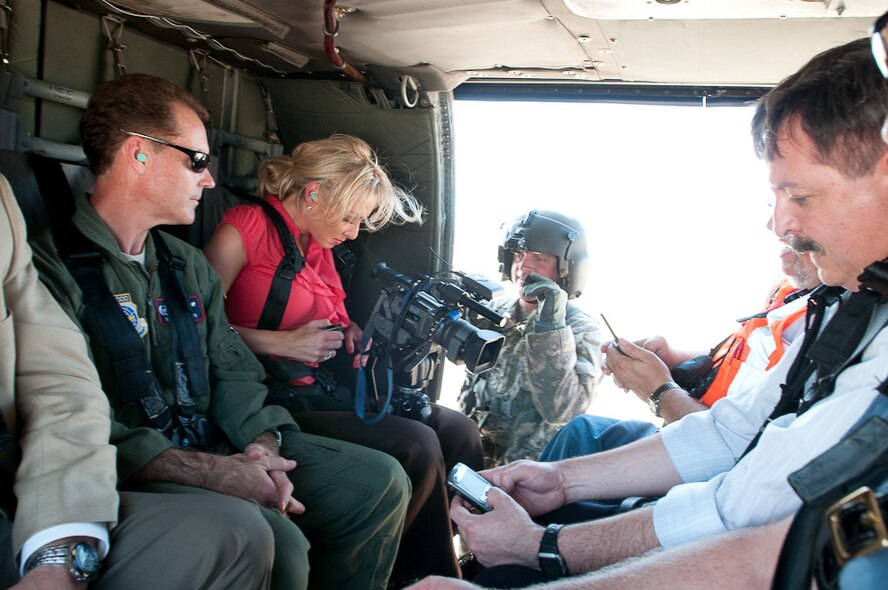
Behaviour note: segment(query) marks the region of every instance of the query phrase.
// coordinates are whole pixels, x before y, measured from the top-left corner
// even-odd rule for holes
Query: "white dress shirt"
[[[862,416],[879,394],[876,388],[888,375],[888,329],[884,328],[888,314],[888,305],[877,308],[871,327],[883,327],[870,341],[859,362],[845,369],[836,380],[834,393],[800,415],[791,414],[775,419],[765,430],[755,449],[735,464],[773,410],[780,396],[781,387],[802,343],[798,337],[781,360],[756,386],[721,399],[709,411],[694,413],[662,430],[662,440],[684,484],[676,486],[654,506],[654,529],[663,547],[680,545],[702,537],[735,529],[766,524],[796,513],[802,502],[787,482],[786,477],[835,444]],[[829,311],[830,316],[836,312],[834,306]]]

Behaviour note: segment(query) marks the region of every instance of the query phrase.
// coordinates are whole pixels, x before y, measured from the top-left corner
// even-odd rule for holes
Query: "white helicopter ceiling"
[[[153,0],[88,0],[101,12],[114,15],[150,34],[152,28],[170,28],[164,21],[185,26],[258,61],[270,75],[337,74],[344,70],[331,64],[330,47],[325,51],[325,16],[339,28],[327,44],[336,47],[336,57],[385,87],[407,73],[428,91],[449,90],[467,80],[721,86],[765,86],[775,84],[820,51],[869,34],[870,25],[886,8],[884,0],[469,0]]]

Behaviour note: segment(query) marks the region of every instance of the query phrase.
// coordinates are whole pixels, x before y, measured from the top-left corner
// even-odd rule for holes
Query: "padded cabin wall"
[[[99,16],[51,0],[15,2],[10,41],[11,57],[10,70],[54,84],[89,93],[100,83],[114,77],[113,59]],[[197,98],[202,98],[199,76],[184,48],[166,43],[125,27],[120,40],[126,47],[122,54],[122,61],[128,73],[147,73],[159,76],[190,90]],[[265,124],[264,109],[255,109],[252,102],[240,109],[236,103],[236,85],[251,78],[208,59],[205,72],[209,81],[209,107],[212,126],[246,134],[238,128],[254,129]],[[82,112],[77,108],[27,97],[19,101],[18,111],[27,131],[44,139],[75,144],[79,142],[78,127]],[[231,112],[241,112],[234,126]],[[258,131],[256,137],[263,137]]]
[[[447,266],[437,258],[450,259],[448,211],[444,198],[449,194],[446,164],[449,134],[443,131],[441,108],[395,109],[372,102],[358,82],[268,79],[262,80],[272,97],[285,151],[289,152],[298,143],[340,132],[360,136],[374,146],[395,181],[412,192],[426,206],[427,218],[423,225],[391,226],[379,233],[361,235],[354,248],[359,260],[349,299],[350,312],[362,324],[369,315],[381,285],[369,277],[372,266],[381,261],[406,274],[434,272]],[[113,57],[99,16],[53,0],[24,0],[16,2],[11,41],[13,72],[90,94],[100,82],[114,77]],[[209,77],[211,119],[213,127],[260,140],[266,136],[266,107],[258,80],[251,75],[207,60],[206,71]],[[121,56],[128,73],[149,73],[163,77],[201,97],[200,79],[185,49],[153,38],[125,26],[120,41],[126,47]],[[75,107],[27,97],[18,101],[17,110],[28,132],[43,139],[71,144],[79,144],[78,126],[83,112]],[[217,160],[223,176],[254,177],[260,156],[247,150],[227,146]],[[200,245],[216,218],[210,215],[199,228],[197,223],[185,237]],[[207,194],[207,203],[217,195]]]
[[[438,257],[449,260],[451,252],[442,250],[444,227],[447,213],[442,206],[442,165],[440,121],[437,108],[407,109],[394,109],[372,103],[368,98],[361,84],[348,81],[271,80],[264,81],[272,97],[286,152],[299,143],[328,136],[337,132],[355,135],[367,141],[375,150],[396,183],[412,192],[427,210],[426,221],[421,225],[390,226],[374,234],[362,233],[351,248],[357,256],[357,268],[347,302],[350,314],[361,324],[369,316],[382,285],[370,277],[370,271],[380,261],[411,277],[416,272],[432,273],[446,266]]]
[[[52,0],[24,0],[15,3],[10,42],[10,71],[78,91],[91,93],[99,83],[115,76],[113,56],[99,16]],[[265,111],[255,78],[207,58],[204,71],[208,80],[207,101],[212,127],[261,139],[265,132]],[[125,26],[119,41],[126,46],[121,55],[127,73],[146,73],[160,76],[188,89],[203,102],[200,74],[184,48],[150,37]],[[6,106],[15,110],[28,133],[46,140],[75,145],[79,144],[79,125],[82,115],[81,108],[45,100],[26,97]],[[229,175],[252,176],[259,158],[254,152],[226,147],[215,163],[221,161],[223,171]],[[190,228],[174,228],[173,232],[200,246],[217,220],[214,209],[208,218],[199,217],[197,223]],[[219,196],[207,192],[205,203]]]
[[[99,17],[55,2],[47,2],[41,78],[46,81],[90,93],[100,82],[114,78],[113,57]],[[146,73],[160,76],[192,91],[197,97],[201,97],[199,79],[186,51],[181,48],[158,41],[125,27],[120,39],[125,46],[121,59],[128,73]],[[77,131],[82,111],[64,105],[43,101],[40,110],[38,134],[45,139],[76,144],[80,140]],[[208,61],[207,70],[210,82],[210,108],[213,124],[218,126],[222,123],[224,90],[228,74],[226,69]]]
[[[10,35],[9,40],[10,70],[32,77],[37,77],[39,69],[39,57],[42,17],[42,2],[16,2],[10,17]],[[24,124],[29,131],[33,131],[35,115],[35,106],[33,100],[27,100],[19,108],[19,113]]]

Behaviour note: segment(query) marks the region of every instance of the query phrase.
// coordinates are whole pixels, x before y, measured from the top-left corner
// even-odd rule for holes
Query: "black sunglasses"
[[[871,44],[872,42],[872,52],[880,71],[885,78],[888,78],[888,48],[887,41],[883,35],[883,31],[888,27],[888,11],[876,20],[873,26]]]
[[[210,154],[194,150],[177,145],[164,140],[136,132],[121,130],[125,135],[140,137],[173,148],[182,152],[189,156],[192,170],[197,173],[203,172],[208,166],[210,162]]]

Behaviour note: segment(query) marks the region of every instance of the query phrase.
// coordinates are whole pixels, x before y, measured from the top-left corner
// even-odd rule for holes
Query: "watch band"
[[[558,534],[565,524],[549,524],[546,529],[542,537],[538,554],[538,558],[541,572],[546,576],[553,579],[563,577],[568,575],[568,571],[566,563],[563,557],[558,550],[557,540]]]
[[[648,398],[648,403],[651,410],[657,417],[660,417],[660,397],[667,391],[672,389],[681,388],[678,384],[672,381],[667,381],[656,389]]]
[[[46,547],[32,554],[26,563],[24,569],[25,573],[37,567],[54,564],[66,565],[69,573],[76,582],[87,582],[96,578],[99,572],[101,562],[96,547],[84,542],[78,542],[72,546],[66,545],[59,545]]]
[[[31,555],[26,563],[24,570],[26,572],[39,566],[54,564],[67,564],[70,546],[66,545],[55,545],[57,546],[48,547],[35,552]]]
[[[272,435],[274,439],[278,449],[280,449],[282,445],[282,435],[281,431],[277,428],[271,428],[265,431]]]

